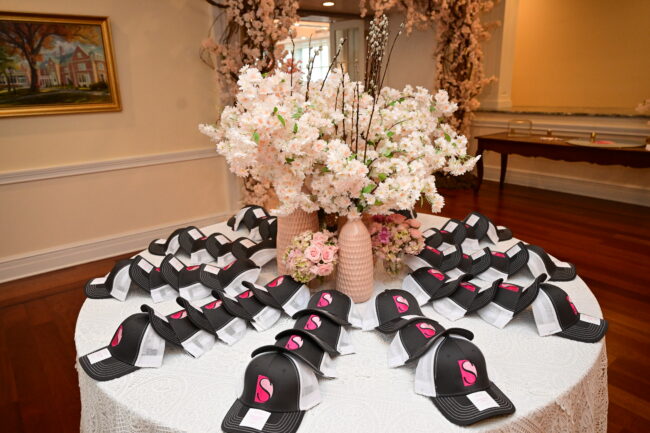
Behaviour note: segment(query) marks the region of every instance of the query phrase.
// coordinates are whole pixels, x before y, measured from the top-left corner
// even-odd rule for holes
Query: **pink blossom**
[[[319,246],[323,246],[328,240],[329,237],[325,234],[321,232],[317,232],[313,234],[312,240],[312,244]]]
[[[421,226],[421,222],[416,219],[409,219],[406,221],[412,228],[417,229],[419,229]]]
[[[422,234],[420,230],[413,228],[409,229],[409,231],[410,237],[417,239],[422,238],[423,235]]]
[[[384,226],[379,233],[378,237],[380,242],[383,244],[388,244],[390,240],[390,232],[388,228]]]
[[[331,263],[334,259],[336,252],[337,248],[332,246],[325,246],[322,250],[321,257],[323,262],[326,263]]]
[[[331,263],[325,263],[317,266],[317,270],[316,274],[320,276],[325,276],[330,275],[334,268],[334,265]]]
[[[319,261],[321,257],[321,249],[315,245],[311,245],[305,250],[304,254],[305,258],[306,258],[312,262],[315,263]]]
[[[386,219],[388,222],[392,222],[398,224],[399,224],[405,221],[406,219],[407,218],[403,215],[395,213],[388,216]]]

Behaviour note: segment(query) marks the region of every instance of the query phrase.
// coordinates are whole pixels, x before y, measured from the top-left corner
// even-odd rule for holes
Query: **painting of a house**
[[[112,57],[108,20],[102,17],[38,16],[31,14],[15,14],[11,16],[0,15],[0,116],[73,112],[120,110],[119,98]]]

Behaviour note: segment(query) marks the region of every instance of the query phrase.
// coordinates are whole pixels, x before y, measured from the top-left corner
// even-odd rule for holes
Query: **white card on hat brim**
[[[197,240],[203,237],[203,235],[198,229],[194,228],[188,231],[188,235],[194,240]]]
[[[441,298],[443,299],[436,300],[432,302],[433,308],[440,314],[446,318],[451,321],[455,321],[465,316],[465,314],[468,312],[460,306],[451,299],[449,298]]]
[[[216,332],[218,338],[228,345],[231,345],[243,338],[246,333],[247,329],[246,321],[242,318],[236,317],[231,320],[228,324],[224,326]]]
[[[580,321],[588,323],[595,325],[600,326],[601,322],[601,319],[599,318],[584,314],[580,313]]]
[[[279,319],[281,315],[280,310],[273,308],[269,306],[266,306],[256,314],[253,318],[251,322],[257,331],[264,331],[268,329],[274,325]]]
[[[103,276],[105,277],[96,278],[92,279],[90,284],[93,285],[98,285],[103,284],[106,282],[107,278],[107,276]]]
[[[215,336],[209,333],[204,330],[198,330],[194,335],[184,341],[181,342],[183,349],[193,357],[198,358],[210,350],[214,345],[216,341]]]
[[[477,311],[478,315],[486,322],[500,329],[502,329],[513,319],[514,313],[493,302],[490,302],[489,304],[482,308]]]
[[[107,349],[106,347],[99,350],[86,355],[87,360],[92,364],[103,361],[111,357],[113,357],[112,356],[108,348]]]
[[[559,322],[552,302],[544,290],[540,290],[535,300],[532,304],[534,319],[540,336],[545,336],[555,334],[562,331],[562,329]]]
[[[480,244],[478,240],[476,239],[471,238],[468,238],[464,239],[461,245],[462,251],[466,253],[470,254],[478,250],[480,250]]]
[[[457,268],[455,268],[445,272],[445,276],[446,275],[451,279],[449,280],[454,280],[458,278],[463,275],[464,275],[464,272]]]
[[[395,335],[389,347],[387,359],[389,368],[393,368],[403,366],[409,358],[408,354],[402,343],[399,332],[395,334]]]
[[[407,275],[403,280],[402,285],[402,289],[410,293],[416,300],[420,306],[424,305],[430,298],[429,294],[417,283],[415,279],[412,275]]]
[[[307,307],[310,297],[310,293],[309,289],[306,285],[302,285],[285,303],[282,307],[286,314],[293,317],[293,315]]]
[[[499,407],[499,404],[485,391],[480,391],[472,393],[465,395],[475,407],[481,412],[488,409],[492,408]]]
[[[178,296],[178,292],[169,285],[165,285],[155,289],[150,290],[150,295],[154,303],[164,302],[165,301],[174,299]]]
[[[189,286],[179,288],[179,292],[180,296],[186,299],[191,301],[205,298],[211,295],[211,289],[198,282]]]
[[[473,214],[469,216],[465,222],[468,225],[472,227],[474,226],[479,219],[479,217],[475,214]]]
[[[246,413],[240,422],[239,427],[251,428],[255,430],[262,431],[272,413],[270,412],[255,408],[248,408]]]

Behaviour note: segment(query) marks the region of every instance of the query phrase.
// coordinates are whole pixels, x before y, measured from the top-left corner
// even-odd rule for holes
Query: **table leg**
[[[501,153],[501,166],[500,179],[499,188],[502,189],[504,184],[506,174],[508,159],[508,154],[506,153]]]
[[[481,156],[477,163],[477,180],[478,180],[474,189],[474,192],[478,192],[481,186],[483,179],[484,173],[483,156],[482,158],[483,150],[479,144],[476,156]]]

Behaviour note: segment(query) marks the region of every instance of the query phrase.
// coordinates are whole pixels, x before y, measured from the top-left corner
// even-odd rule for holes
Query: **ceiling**
[[[321,4],[325,1],[323,0],[300,0],[299,3],[301,10],[319,11],[327,13],[340,13],[360,15],[359,0],[332,0],[336,4],[330,7],[326,7]]]

